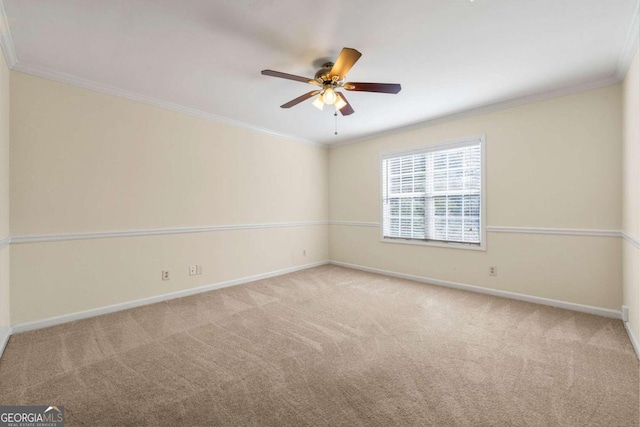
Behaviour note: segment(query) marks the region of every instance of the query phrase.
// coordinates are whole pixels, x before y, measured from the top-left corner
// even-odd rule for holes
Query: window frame
[[[385,243],[405,244],[423,246],[457,249],[486,251],[486,174],[485,135],[479,135],[459,139],[440,142],[418,147],[399,150],[381,152],[379,160],[379,177],[380,183],[379,187],[380,215],[380,242]],[[480,177],[481,181],[480,196],[480,243],[447,242],[447,241],[410,239],[398,238],[389,238],[384,236],[384,203],[383,196],[384,192],[383,171],[383,161],[390,158],[397,157],[420,154],[436,151],[465,147],[476,144],[480,144],[481,172]]]

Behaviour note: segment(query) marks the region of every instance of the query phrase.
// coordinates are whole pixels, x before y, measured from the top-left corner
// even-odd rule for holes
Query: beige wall
[[[326,221],[328,200],[327,184],[328,154],[326,149],[250,130],[209,121],[15,72],[11,74],[12,101],[11,106],[11,232],[13,237],[38,235],[254,224]],[[329,256],[326,225],[300,226],[173,235],[12,244],[11,271],[11,320],[17,324],[194,287],[324,261]],[[203,264],[203,276],[188,277],[188,265]],[[159,279],[163,268],[171,271],[171,280],[165,283]]]
[[[487,225],[495,227],[520,227],[619,230],[621,226],[621,86],[615,85],[377,138],[364,142],[331,149],[329,165],[330,221],[379,222],[380,185],[379,166],[381,152],[419,146],[481,134],[486,135]],[[620,239],[616,237],[598,237],[487,232],[487,252],[385,243],[379,242],[379,228],[348,225],[332,225],[330,235],[330,258],[341,262],[520,293],[620,311],[622,300],[622,256]],[[490,265],[498,266],[498,276],[490,277],[487,270]]]
[[[10,236],[9,207],[9,154],[10,140],[9,136],[10,124],[10,108],[9,104],[10,98],[9,70],[7,66],[3,55],[0,54],[0,168],[0,242]],[[10,325],[10,300],[9,278],[10,248],[8,245],[3,246],[0,243],[0,347],[2,344],[2,340],[7,332]]]
[[[623,158],[624,162],[623,167],[623,231],[627,237],[623,245],[624,266],[623,295],[623,304],[628,306],[630,314],[628,326],[636,338],[636,342],[640,342],[640,249],[638,245],[640,238],[640,50],[633,60],[623,84]]]
[[[323,221],[379,222],[379,154],[384,151],[413,147],[480,134],[486,135],[487,175],[487,226],[617,230],[622,228],[622,92],[620,84],[386,136],[329,150],[193,117],[15,72],[11,76],[11,234],[18,238],[26,236],[227,225]],[[622,305],[623,260],[632,256],[618,238],[487,232],[487,252],[380,243],[378,227],[308,225],[215,232],[13,244],[11,251],[11,323],[18,324],[331,259],[342,262],[616,310]],[[203,276],[188,277],[188,265],[203,264]],[[162,269],[171,271],[171,281],[160,281]],[[489,265],[498,265],[498,277],[488,276]],[[630,263],[625,263],[624,274],[628,276]]]

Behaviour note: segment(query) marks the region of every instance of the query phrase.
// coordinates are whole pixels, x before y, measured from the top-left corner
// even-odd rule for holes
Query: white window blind
[[[384,155],[382,159],[382,193],[383,239],[405,239],[425,241],[448,242],[480,245],[482,237],[482,141],[477,139],[449,144],[440,144],[435,146],[409,152]]]

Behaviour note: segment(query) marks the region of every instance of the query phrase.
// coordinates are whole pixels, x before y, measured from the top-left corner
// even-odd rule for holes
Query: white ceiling
[[[325,143],[341,142],[528,95],[617,81],[626,51],[639,0],[359,0],[341,1],[261,0],[109,0],[3,0],[17,61],[16,69],[202,115],[244,124],[297,139]],[[338,116],[339,136],[334,136],[334,118],[331,109],[320,112],[307,101],[287,110],[278,106],[313,89],[312,85],[260,75],[262,68],[311,77],[323,60],[334,60],[344,46],[358,49],[363,54],[346,79],[352,81],[402,83],[402,91],[397,95],[357,92],[345,93],[356,113],[347,117]],[[11,42],[3,35],[3,46]]]

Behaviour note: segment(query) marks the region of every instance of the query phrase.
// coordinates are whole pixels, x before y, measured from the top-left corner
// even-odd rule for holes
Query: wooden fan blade
[[[345,103],[346,101],[346,105],[339,110],[342,115],[345,116],[350,115],[354,113],[354,111],[352,107],[349,103],[346,98],[341,92],[336,92]]]
[[[349,82],[344,84],[344,89],[352,91],[360,91],[371,92],[386,93],[397,94],[401,89],[401,84],[375,83]]]
[[[360,52],[354,49],[344,47],[341,52],[330,72],[328,77],[338,76],[341,81],[346,75],[352,67],[358,60],[361,56]]]
[[[281,108],[289,108],[298,104],[303,101],[312,97],[320,93],[322,91],[316,90],[315,91],[311,91],[305,94],[286,103],[282,105],[281,104]]]
[[[300,76],[285,73],[272,70],[262,70],[260,74],[280,78],[297,81],[305,83],[318,84],[314,79],[312,79]]]

